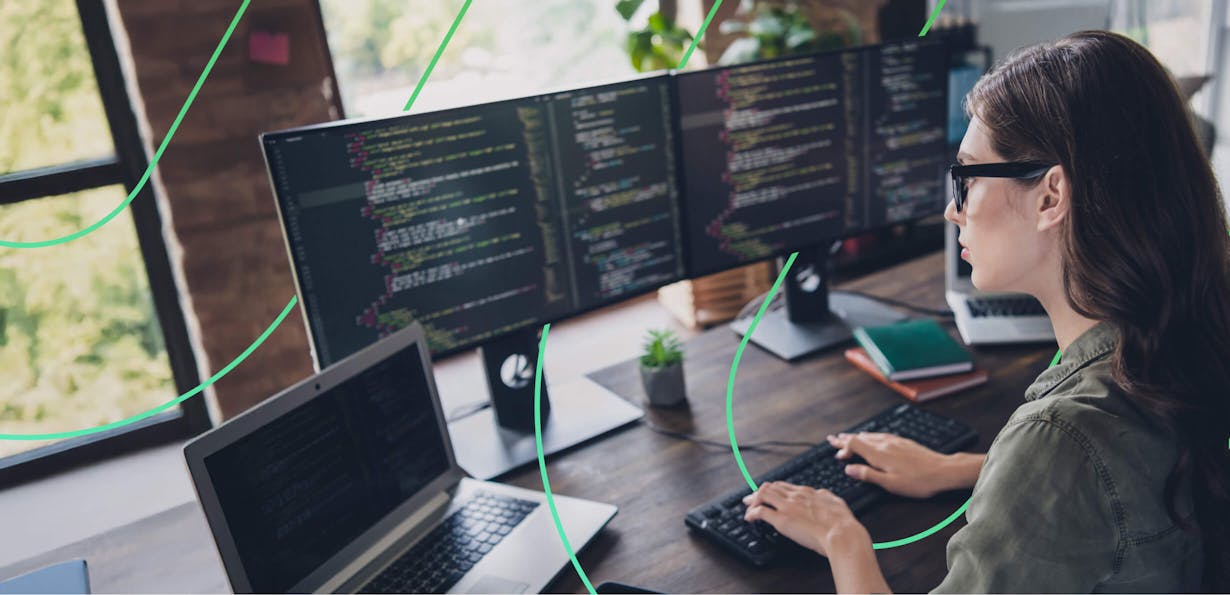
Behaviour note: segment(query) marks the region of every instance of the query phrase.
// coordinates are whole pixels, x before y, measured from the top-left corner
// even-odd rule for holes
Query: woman
[[[961,255],[973,266],[972,281],[979,289],[1025,292],[1038,298],[1050,317],[1063,358],[1028,387],[1024,403],[995,438],[986,455],[943,456],[910,441],[880,433],[830,436],[840,459],[860,455],[868,464],[848,464],[846,473],[905,496],[925,497],[947,489],[974,487],[966,525],[947,543],[948,574],[937,590],[966,592],[1225,591],[1230,588],[1230,365],[1230,292],[1226,214],[1210,165],[1198,145],[1184,104],[1172,79],[1147,50],[1123,36],[1107,32],[1084,32],[1019,52],[980,80],[965,102],[971,121],[953,170],[955,198],[944,215],[960,228]],[[882,592],[888,589],[872,550],[872,540],[841,499],[827,492],[772,482],[746,498],[748,520],[764,520],[797,542],[828,557],[838,591]]]

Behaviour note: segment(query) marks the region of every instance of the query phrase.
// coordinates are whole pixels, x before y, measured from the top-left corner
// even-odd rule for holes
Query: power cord
[[[839,294],[854,295],[900,308],[926,315],[943,318],[954,318],[954,313],[948,309],[932,309],[885,297],[879,296],[856,290],[830,290],[830,294]],[[768,292],[765,292],[748,302],[739,312],[735,319],[744,319],[752,316],[755,311],[759,309]],[[781,309],[784,305],[783,293],[778,292],[770,303],[766,311],[776,311]]]
[[[489,408],[492,404],[488,399],[480,402],[476,401],[453,408],[446,417],[446,422],[451,423],[463,419]]]
[[[731,446],[729,442],[720,442],[662,428],[654,424],[647,419],[641,419],[645,426],[656,433],[677,439],[692,442],[704,446],[709,446],[729,450]],[[777,441],[773,440],[738,445],[741,451],[771,451],[773,447],[789,447],[810,448],[816,445],[808,442]]]
[[[703,445],[729,449],[731,444],[706,439],[662,428],[647,420],[642,420],[649,429],[662,435]],[[471,416],[490,407],[490,400],[480,402],[474,402],[456,407],[450,411],[446,422],[451,423]],[[773,447],[811,447],[815,445],[807,442],[775,441],[765,441],[740,445],[740,450],[758,451],[769,450]]]
[[[710,446],[729,450],[731,444],[706,439],[680,432],[669,430],[656,425],[646,419],[642,419],[644,426],[655,432],[672,438],[692,442],[704,446]],[[740,445],[740,450],[753,451],[768,451],[775,447],[791,447],[808,448],[813,447],[814,443],[804,442],[780,441],[771,440]],[[447,422],[451,423],[471,416],[490,407],[490,400],[481,402],[474,402],[456,407],[451,410],[447,418]]]
[[[893,306],[932,316],[950,318],[954,317],[954,313],[949,309],[933,309],[919,306],[887,297],[879,296],[856,290],[833,290],[831,293],[854,295],[881,302]]]

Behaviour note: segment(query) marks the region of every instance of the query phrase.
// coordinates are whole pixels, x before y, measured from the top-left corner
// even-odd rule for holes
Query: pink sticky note
[[[252,30],[249,34],[249,58],[251,62],[275,65],[287,65],[289,61],[289,34],[257,30]]]

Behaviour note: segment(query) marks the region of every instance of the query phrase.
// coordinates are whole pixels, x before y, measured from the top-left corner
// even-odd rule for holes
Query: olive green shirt
[[[1176,526],[1167,515],[1162,489],[1179,452],[1174,439],[1152,422],[1116,387],[1111,377],[1111,354],[1119,335],[1103,321],[1084,333],[1067,348],[1060,364],[1043,371],[1025,393],[1025,400],[992,442],[966,514],[968,524],[954,535],[947,545],[948,574],[935,592],[1177,592],[1199,590],[1202,565],[1201,540]],[[1180,486],[1179,514],[1191,519],[1192,507],[1188,486]]]

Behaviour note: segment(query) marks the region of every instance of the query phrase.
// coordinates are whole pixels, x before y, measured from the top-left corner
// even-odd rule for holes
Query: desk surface
[[[794,560],[776,568],[756,569],[737,562],[717,547],[691,534],[683,523],[684,513],[695,505],[740,485],[742,480],[729,449],[704,446],[660,435],[637,424],[547,461],[553,492],[617,504],[621,512],[578,558],[593,584],[613,580],[670,592],[831,592],[834,586],[825,560],[817,556]],[[751,346],[741,360],[734,391],[734,416],[739,443],[779,440],[816,442],[902,400],[898,395],[847,363],[836,348],[791,365]],[[219,592],[228,587],[199,507],[192,502],[0,570],[3,577],[75,557],[87,558],[95,592]],[[969,423],[981,434],[975,450],[983,453],[1013,410],[1023,401],[1023,391],[1048,364],[1054,345],[973,348],[975,362],[992,373],[988,384],[929,403],[924,407]],[[683,410],[646,410],[647,419],[665,428],[726,442],[725,388],[738,337],[721,326],[687,342],[684,363],[690,406]],[[897,591],[927,591],[939,583],[946,571],[944,544],[964,521],[960,520],[921,542],[877,553],[889,583]],[[839,286],[889,296],[924,306],[943,308],[942,254],[933,254]],[[888,498],[862,518],[876,542],[916,534],[946,517],[966,500],[968,491],[923,501]],[[624,397],[639,402],[642,394],[634,360],[594,372],[590,377]],[[802,449],[781,447],[768,451],[741,451],[751,474],[764,472]],[[502,478],[507,483],[540,490],[542,486],[536,466]],[[569,566],[552,586],[554,591],[583,592],[584,586]]]

